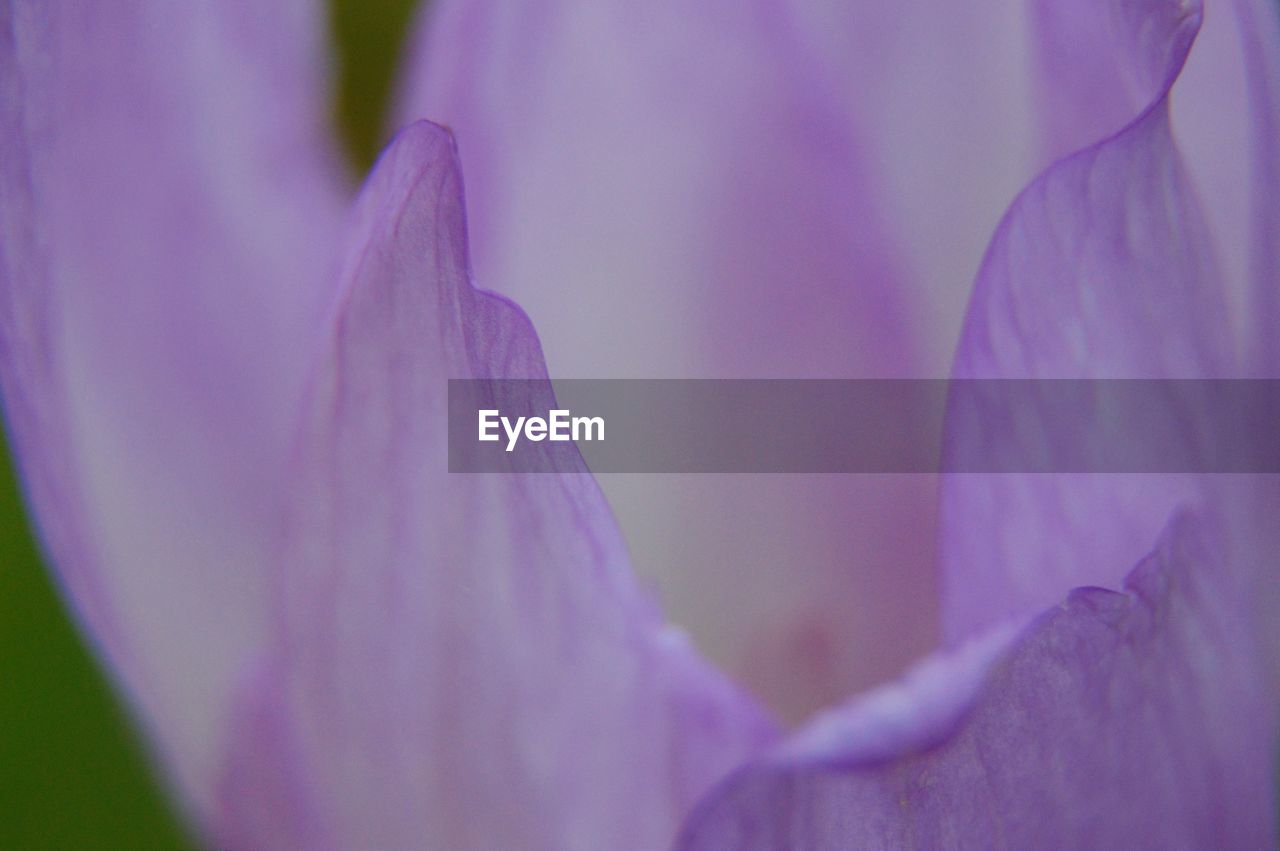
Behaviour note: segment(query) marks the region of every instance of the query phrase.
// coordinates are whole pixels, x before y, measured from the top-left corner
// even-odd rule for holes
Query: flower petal
[[[1008,651],[997,655],[970,710],[958,713],[949,705],[934,713],[929,701],[949,698],[988,658],[989,645],[954,660],[934,661],[900,693],[873,696],[829,718],[818,742],[792,748],[741,772],[700,807],[677,846],[683,849],[831,849],[857,847],[1008,848],[1269,847],[1275,840],[1273,763],[1277,720],[1274,691],[1267,682],[1246,597],[1212,525],[1184,515],[1174,522],[1157,550],[1129,575],[1124,593],[1082,587],[1027,628]],[[915,730],[884,732],[884,701],[907,703],[915,717],[896,707],[889,719],[912,719]]]
[[[1243,369],[1250,375],[1273,377],[1280,371],[1280,339],[1274,331],[1280,319],[1280,297],[1275,283],[1280,276],[1280,122],[1280,9],[1270,0],[1222,0],[1209,5],[1202,33],[1171,98],[1175,136],[1187,156],[1188,167],[1203,199],[1226,276],[1225,284],[1233,310]]]
[[[305,844],[318,835],[333,847],[530,848],[656,848],[668,844],[691,801],[772,735],[772,726],[755,707],[699,661],[634,587],[620,538],[600,492],[578,458],[547,457],[559,474],[452,475],[447,468],[446,378],[545,376],[538,341],[524,315],[506,300],[472,289],[468,275],[460,176],[451,136],[425,121],[404,129],[378,163],[358,206],[333,336],[318,365],[299,445],[299,504],[281,577],[278,655],[263,670],[280,672],[272,692],[247,687],[242,747],[226,773],[224,845],[259,847]]]
[[[932,0],[771,4],[767,10],[730,3],[703,4],[692,15],[684,4],[573,3],[470,3],[445,0],[425,10],[407,71],[402,118],[439,117],[458,132],[470,179],[478,271],[530,307],[547,343],[552,372],[636,375],[943,375],[949,362],[971,278],[998,218],[1038,164],[1027,157],[1032,130],[1024,88],[1025,18],[1011,3],[938,4]]]
[[[1173,378],[1228,377],[1236,373],[1222,278],[1200,209],[1169,131],[1167,96],[1197,29],[1200,14],[1175,1],[1157,5],[1116,2],[1089,6],[1101,31],[1121,20],[1136,29],[1129,37],[1113,35],[1096,49],[1132,41],[1129,77],[1155,85],[1152,103],[1122,132],[1060,162],[1035,181],[1016,201],[997,232],[976,283],[953,372],[961,378]],[[1191,476],[1061,475],[948,475],[941,489],[940,531],[944,636],[956,641],[1008,617],[1040,610],[1080,584],[1115,587],[1177,506],[1199,494],[1204,481]],[[1052,446],[1059,435],[1104,432],[1109,411],[1104,405],[1063,414],[1046,382],[1043,408],[1006,410],[999,392],[991,402],[974,394],[948,412],[947,451],[962,452],[975,442],[997,447]]]
[[[1275,837],[1273,764],[1278,719],[1271,657],[1264,642],[1275,617],[1269,556],[1260,558],[1248,484],[1227,494],[1213,482],[1163,481],[1164,491],[1140,490],[1127,517],[1123,489],[1088,482],[952,476],[945,481],[943,551],[948,567],[952,637],[959,649],[928,662],[901,686],[885,689],[821,719],[772,754],[743,769],[699,806],[677,846],[685,849],[1008,846],[1027,847],[1267,846]],[[955,368],[957,375],[1215,375],[1233,364],[1221,295],[1202,221],[1169,136],[1165,97],[1198,22],[1179,3],[1145,8],[1154,18],[1130,16],[1135,7],[1115,3],[1116,20],[1136,21],[1144,34],[1165,33],[1167,49],[1135,53],[1166,73],[1135,78],[1160,80],[1151,106],[1119,134],[1055,165],[1024,193],[1008,214],[984,263]],[[1002,652],[1010,622],[999,618],[1047,605],[1090,572],[1112,582],[1119,558],[1158,527],[1178,499],[1194,495],[1231,508],[1211,522],[1178,518],[1155,553],[1128,576],[1123,593],[1085,587],[1043,615]],[[1055,422],[1034,411],[1045,428],[1096,426],[1085,411],[1076,423]],[[985,432],[970,422],[952,423],[949,441]],[[970,411],[980,426],[1008,427],[993,411]],[[1103,536],[1101,545],[1077,531]]]
[[[301,391],[304,359],[327,297],[325,267],[343,196],[328,148],[320,23],[310,5],[38,3],[6,0],[0,4],[0,368],[6,412],[36,520],[71,602],[154,730],[187,795],[199,807],[205,805],[229,697],[242,658],[265,634],[264,582],[285,438]]]
[[[750,4],[504,3],[432,2],[419,32],[402,115],[443,121],[457,131],[469,179],[476,263],[480,278],[526,306],[542,335],[553,375],[610,377],[853,377],[945,374],[970,279],[992,226],[1030,170],[1015,168],[1031,132],[1018,91],[1021,19],[994,5],[911,3]],[[658,582],[673,620],[691,627],[700,646],[792,719],[895,672],[934,642],[933,535],[935,484],[922,477],[624,477],[600,480],[624,526],[641,575]],[[984,40],[977,53],[958,31]],[[742,533],[742,517],[754,518],[750,535]]]

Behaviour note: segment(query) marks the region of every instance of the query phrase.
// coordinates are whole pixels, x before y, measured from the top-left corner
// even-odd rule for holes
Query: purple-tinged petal
[[[905,265],[902,284],[907,291],[912,328],[922,329],[921,354],[909,374],[937,379],[947,374],[973,278],[995,226],[1017,192],[1050,161],[1038,147],[1037,95],[1027,74],[1029,13],[1023,0],[985,0],[949,4],[934,0],[788,0],[779,4],[777,27],[791,39],[796,61],[808,67],[808,79],[859,142],[880,191],[873,201]]]
[[[245,653],[265,637],[266,550],[274,527],[284,443],[301,394],[305,359],[325,305],[329,246],[341,219],[340,173],[325,141],[326,95],[320,21],[309,4],[5,3],[0,1],[0,364],[6,413],[35,517],[70,600],[154,731],[189,800],[200,810],[206,805],[232,685]]]
[[[1155,553],[1128,576],[1123,593],[1064,584],[1093,570],[1115,584],[1116,558],[1152,539],[1175,500],[1202,492],[1184,481],[1163,482],[1172,493],[1139,492],[1136,513],[1112,490],[1059,480],[1023,481],[1025,504],[1012,499],[1010,481],[955,476],[946,482],[944,557],[968,534],[970,561],[949,563],[952,594],[964,580],[978,584],[969,609],[950,608],[970,617],[953,635],[961,648],[927,663],[906,681],[820,719],[770,755],[746,767],[702,803],[682,834],[681,848],[1014,847],[1265,847],[1275,842],[1274,769],[1277,723],[1273,637],[1273,576],[1257,536],[1255,494],[1248,483],[1226,490],[1206,479],[1207,503],[1226,509],[1212,521],[1176,520]],[[1162,60],[1152,105],[1121,133],[1051,167],[1010,209],[985,262],[956,367],[957,375],[1214,375],[1232,366],[1223,302],[1203,225],[1169,136],[1164,97],[1197,24],[1184,7],[1170,3],[1171,21],[1147,20],[1143,31],[1171,34],[1167,52],[1150,49],[1136,58]],[[1053,602],[1054,582],[1061,605],[1046,612],[1003,650],[1009,625],[998,616]],[[1110,547],[1073,533],[1071,522],[1092,523]],[[1009,594],[1004,584],[1024,575],[1050,580]],[[950,440],[984,433],[971,422]],[[1004,515],[982,500],[1007,498]],[[1059,557],[1047,570],[1030,560]],[[1073,427],[1096,426],[1084,415]],[[967,529],[956,520],[984,520]]]
[[[1249,375],[1275,377],[1280,371],[1280,337],[1275,330],[1280,320],[1280,215],[1280,7],[1269,0],[1218,0],[1207,7],[1204,26],[1172,97],[1173,130],[1203,201],[1226,276],[1224,286],[1230,298],[1242,369]]]
[[[967,202],[941,205],[923,192],[950,186],[938,161],[892,171],[918,191],[901,208],[889,204],[899,186],[886,184],[883,157],[904,139],[949,155],[962,149],[987,170],[956,171],[986,196],[992,158],[974,139],[976,128],[1000,110],[988,81],[1018,79],[990,69],[965,77],[976,99],[961,108],[950,70],[932,79],[931,102],[982,116],[957,134],[945,119],[921,129],[916,123],[930,108],[904,115],[880,99],[882,82],[907,89],[920,52],[895,26],[899,3],[876,4],[867,22],[894,37],[893,74],[849,73],[834,57],[867,53],[814,50],[814,32],[827,30],[798,9],[727,2],[688,4],[439,2],[423,21],[402,114],[445,122],[457,132],[471,190],[476,264],[480,279],[524,305],[540,330],[553,375],[583,377],[761,377],[943,375],[967,285],[986,236],[1019,183],[1011,181],[979,220]],[[690,626],[699,645],[791,719],[896,671],[934,642],[932,570],[935,485],[922,477],[697,477],[602,477],[642,575],[658,582],[672,620]],[[916,247],[951,243],[962,231],[973,256],[948,279],[934,279],[906,262]],[[967,31],[1008,30],[1002,15],[957,13]],[[917,8],[911,20],[946,48],[953,31]],[[864,115],[840,93],[857,82],[881,110]],[[931,323],[942,297],[951,305],[950,332],[938,334]],[[919,239],[901,224],[920,215],[940,226]],[[891,144],[874,125],[892,112],[898,134]],[[742,517],[753,517],[752,533],[743,535]],[[964,69],[956,48],[945,56]]]
[[[953,659],[933,660],[902,687],[875,694],[833,714],[805,738],[742,770],[699,807],[677,846],[686,851],[721,849],[970,848],[1263,848],[1275,843],[1274,758],[1277,720],[1274,690],[1264,681],[1264,668],[1240,575],[1212,525],[1183,515],[1170,526],[1157,550],[1129,575],[1123,592],[1081,587],[1025,629],[1008,650],[991,656],[1004,639],[997,634]],[[957,712],[951,698],[976,678],[982,682],[970,709]]]
[[[331,341],[319,360],[299,442],[298,493],[304,494],[293,520],[279,588],[279,656],[263,664],[275,689],[246,688],[244,737],[224,783],[224,844],[253,847],[305,845],[319,835],[322,847],[620,849],[665,847],[693,801],[774,734],[760,711],[702,663],[635,588],[616,527],[601,494],[575,454],[558,473],[467,475],[447,472],[446,378],[545,376],[539,344],[525,316],[509,302],[474,289],[469,281],[460,174],[449,133],[424,122],[403,130],[380,160],[358,205]]]
[[[1029,3],[1033,98],[1038,115],[1039,145],[1047,157],[1057,160],[1122,130],[1164,90],[1169,82],[1171,49],[1180,57],[1185,50],[1177,41],[1184,37],[1187,18],[1201,14],[1200,0],[1134,0],[1084,4],[1050,0],[1033,0]]]
[[[426,7],[407,69],[402,120],[438,116],[456,130],[468,170],[477,270],[528,307],[544,336],[553,373],[804,375],[943,375],[949,364],[970,281],[1000,214],[1043,161],[1029,157],[1033,132],[1025,80],[1025,17],[1015,3],[987,2],[940,6],[932,0],[701,5],[600,3],[471,3],[446,1]]]
[[[1228,377],[1236,372],[1222,281],[1202,214],[1169,131],[1167,96],[1198,27],[1199,11],[1177,2],[1136,5],[1122,1],[1088,6],[1107,25],[1125,21],[1139,32],[1112,40],[1138,44],[1125,55],[1134,66],[1128,76],[1155,85],[1150,105],[1123,132],[1061,161],[1034,182],[1016,201],[997,232],[977,280],[953,370],[960,378],[1173,378]],[[1116,588],[1126,569],[1139,558],[1177,505],[1195,497],[1204,482],[1191,476],[1057,475],[947,475],[941,491],[939,548],[943,588],[943,632],[954,641],[1011,616],[1040,610],[1081,584]],[[948,412],[947,451],[961,452],[983,444],[1031,457],[1035,446],[1053,446],[1057,435],[1102,433],[1109,420],[1106,405],[1063,413],[1046,381],[1043,407],[1011,410],[974,394]],[[1163,48],[1152,40],[1152,33],[1164,34]]]

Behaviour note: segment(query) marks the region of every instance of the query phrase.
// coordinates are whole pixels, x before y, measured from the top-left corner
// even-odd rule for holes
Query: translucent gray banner
[[[581,379],[557,380],[450,380],[449,385],[449,470],[460,473],[584,471],[616,473],[1280,473],[1280,381],[1253,379],[1201,380],[852,380]]]

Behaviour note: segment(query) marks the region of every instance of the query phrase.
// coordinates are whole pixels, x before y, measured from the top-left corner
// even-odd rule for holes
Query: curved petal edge
[[[677,846],[685,851],[720,849],[891,847],[1268,847],[1276,840],[1274,764],[1277,713],[1253,625],[1214,525],[1184,513],[1171,522],[1155,552],[1130,573],[1123,592],[1081,587],[1030,625],[990,665],[980,689],[955,730],[939,741],[927,723],[914,742],[900,736],[896,755],[871,746],[883,721],[856,705],[843,724],[861,732],[850,749],[835,740],[827,753],[764,759],[737,774],[699,807]]]
[[[542,848],[651,848],[667,845],[692,801],[775,734],[772,724],[754,704],[701,662],[637,590],[608,507],[575,455],[558,474],[450,474],[446,465],[448,378],[546,377],[537,340],[525,316],[509,302],[475,289],[469,279],[460,172],[450,133],[423,121],[402,131],[376,166],[357,207],[332,337],[320,354],[299,439],[296,505],[279,583],[276,650],[244,692],[245,719],[223,784],[223,837],[229,846],[315,845],[339,847]],[[260,789],[287,789],[300,795],[278,809],[261,806]]]

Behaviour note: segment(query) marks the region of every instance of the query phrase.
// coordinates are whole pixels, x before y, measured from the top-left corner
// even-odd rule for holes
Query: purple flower
[[[1279,640],[1273,481],[1262,476],[985,476],[605,481],[631,545],[589,475],[449,475],[445,461],[445,378],[546,375],[563,376],[1271,377],[1280,368],[1280,15],[1266,0],[1034,0],[1028,3],[499,3],[438,0],[423,18],[400,101],[403,126],[353,201],[328,133],[321,12],[310,4],[0,2],[0,380],[29,501],[68,599],[133,707],[194,826],[218,847],[503,848],[1264,847],[1275,842]],[[1047,430],[1088,427],[1089,410],[1068,422],[1031,410]],[[664,614],[637,580],[629,556],[667,598]],[[698,655],[666,617],[689,626],[716,665]],[[881,683],[937,643],[940,648],[887,686]],[[466,171],[473,243],[469,248],[461,175]]]

